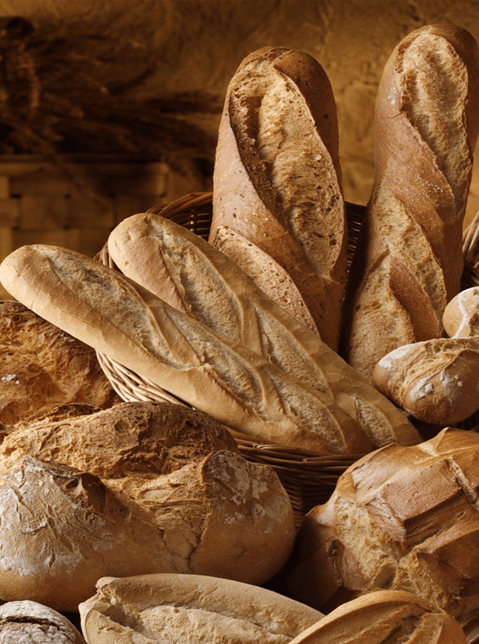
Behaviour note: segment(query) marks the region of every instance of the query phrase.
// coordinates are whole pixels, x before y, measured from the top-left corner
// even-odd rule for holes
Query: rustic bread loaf
[[[445,610],[457,619],[463,627],[469,644],[479,642],[479,515],[477,507],[477,488],[479,477],[479,434],[472,432],[447,428],[432,439],[416,446],[390,445],[365,456],[354,464],[339,478],[335,491],[328,502],[311,510],[303,519],[288,572],[288,590],[292,597],[325,612],[355,597],[380,589],[411,591]]]
[[[251,463],[232,451],[214,451],[200,460],[194,460],[169,474],[153,476],[151,472],[137,472],[103,480],[94,475],[57,462],[43,462],[29,455],[0,459],[0,502],[2,509],[0,567],[1,599],[8,601],[29,599],[62,611],[76,611],[78,603],[93,595],[96,581],[103,576],[123,576],[160,572],[196,573],[234,579],[253,584],[265,583],[283,567],[291,553],[295,534],[295,519],[289,498],[273,469],[268,466]]]
[[[160,474],[167,474],[195,460],[202,459],[214,450],[227,450],[239,453],[236,441],[224,427],[202,412],[171,403],[122,402],[107,410],[84,409],[83,414],[71,417],[63,407],[42,418],[26,423],[20,423],[10,428],[10,432],[0,446],[0,459],[4,464],[26,454],[47,462],[58,462],[98,476],[101,480],[133,476],[144,476],[155,477]]]
[[[419,436],[403,414],[321,340],[316,333],[306,328],[267,295],[226,255],[209,244],[199,236],[172,221],[158,215],[140,213],[124,220],[113,230],[108,239],[108,249],[111,258],[122,273],[179,310],[195,318],[223,337],[243,344],[307,385],[319,390],[329,397],[360,425],[375,446],[381,446],[389,442],[408,444],[419,442]]]
[[[213,218],[209,241],[228,255],[255,280],[261,275],[261,285],[273,299],[280,297],[280,302],[289,312],[311,328],[311,317],[322,339],[335,350],[337,346],[347,267],[347,230],[338,153],[338,128],[335,102],[329,80],[323,68],[314,58],[302,52],[280,47],[264,47],[243,60],[228,86],[219,132],[213,182]],[[277,285],[284,270],[291,277],[286,300]]]
[[[408,644],[465,644],[466,640],[464,632],[458,622],[442,609],[409,592],[382,590],[370,593],[347,602],[333,611],[292,640],[289,644],[383,644],[387,643]]]
[[[446,307],[444,312],[443,319],[444,328],[449,337],[470,337],[479,335],[479,286],[465,289],[452,298]]]
[[[150,292],[96,261],[73,251],[45,245],[23,246],[9,255],[0,265],[0,280],[13,296],[40,315],[106,355],[150,380],[231,428],[265,440],[318,451],[341,453],[365,453],[371,449],[371,442],[357,422],[329,397],[299,381],[243,345],[223,339],[201,323],[169,306]]]
[[[183,642],[194,644],[213,642],[217,644],[256,644],[260,642],[270,644],[288,644],[292,638],[323,617],[321,613],[273,591],[238,582],[199,575],[158,574],[123,578],[103,578],[98,581],[96,594],[79,606],[83,631],[89,644],[132,644],[136,642],[169,644]]]
[[[22,419],[28,419],[54,406],[71,402],[79,402],[91,404],[101,408],[108,407],[119,401],[108,380],[101,369],[94,350],[39,316],[19,302],[13,301],[0,301],[0,423],[7,425],[13,424]]]
[[[429,25],[413,31],[395,48],[385,67],[378,90],[375,113],[375,180],[353,265],[345,309],[348,313],[344,329],[341,353],[348,362],[369,378],[380,358],[400,346],[441,336],[443,332],[442,318],[447,302],[459,292],[463,266],[462,229],[473,164],[473,153],[479,126],[479,63],[477,43],[466,30],[449,25]]]
[[[479,409],[479,335],[470,337],[438,338],[406,345],[390,352],[379,361],[373,372],[373,382],[379,390],[417,419],[426,423],[442,426],[453,425],[468,418]]]
[[[5,644],[86,644],[85,640],[78,630],[65,616],[50,608],[36,602],[24,600],[22,601],[8,602],[0,606],[0,643]]]

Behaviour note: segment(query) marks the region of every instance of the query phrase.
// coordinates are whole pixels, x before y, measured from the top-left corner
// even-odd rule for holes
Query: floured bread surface
[[[448,612],[460,622],[470,643],[479,641],[475,632],[479,618],[479,553],[478,549],[479,517],[477,499],[479,434],[462,430],[444,429],[433,439],[412,447],[388,446],[360,459],[341,476],[331,499],[324,506],[318,506],[305,516],[299,532],[288,578],[288,587],[292,596],[321,610],[328,610],[353,598],[379,589],[398,590],[412,592]]]
[[[120,478],[125,476],[166,474],[187,464],[193,460],[202,458],[214,450],[227,450],[238,452],[236,441],[226,429],[205,414],[189,408],[171,403],[123,402],[108,410],[89,410],[88,414],[70,417],[63,407],[63,414],[55,413],[28,423],[20,423],[10,428],[8,439],[0,447],[0,460],[15,459],[25,453],[44,461],[55,461],[86,471],[103,479]]]
[[[207,574],[258,584],[266,582],[282,568],[292,551],[296,529],[294,513],[289,497],[272,467],[248,462],[241,456],[227,431],[213,422],[204,422],[202,414],[167,403],[123,403],[111,409],[73,417],[61,411],[31,425],[23,423],[13,427],[2,447],[0,458],[0,503],[2,510],[0,529],[0,585],[2,599],[14,601],[27,598],[63,611],[74,611],[78,603],[93,594],[96,580],[105,575],[126,576],[151,572],[167,572]]]
[[[213,200],[213,218],[209,240],[212,245],[220,247],[227,253],[235,248],[235,240],[228,246],[224,245],[225,228],[237,234],[243,265],[248,263],[250,276],[267,272],[271,283],[280,279],[275,264],[279,264],[292,280],[288,293],[293,299],[287,309],[295,314],[306,304],[322,339],[335,350],[337,345],[347,266],[347,230],[338,154],[338,136],[336,108],[329,80],[318,62],[306,53],[279,47],[265,47],[245,58],[229,84],[219,134],[215,166]],[[282,291],[268,291],[282,304]],[[247,263],[245,255],[252,252]],[[264,260],[268,255],[275,261]]]
[[[112,644],[117,641],[160,643],[165,644],[214,642],[218,644],[255,644],[260,641],[269,644],[288,644],[293,637],[323,617],[321,613],[286,597],[265,589],[238,582],[197,575],[157,574],[120,579],[108,578],[100,579],[97,585],[97,594],[79,606],[83,629],[90,644]]]
[[[443,317],[443,322],[446,333],[451,337],[464,337],[479,336],[479,287],[476,286],[465,289],[456,295],[447,305]]]
[[[341,353],[350,364],[371,380],[375,365],[384,355],[403,345],[443,336],[443,315],[448,302],[459,292],[464,263],[462,244],[463,221],[472,173],[473,155],[479,124],[479,60],[477,43],[468,31],[449,25],[429,25],[413,31],[398,44],[387,62],[379,85],[375,111],[375,180],[354,258],[346,304]],[[396,330],[391,336],[388,318],[391,308],[395,308]]]
[[[383,590],[373,592],[345,603],[292,640],[289,644],[375,644],[440,644],[466,644],[465,633],[458,622],[448,614],[433,604],[409,592]]]
[[[18,301],[1,301],[0,306],[0,424],[11,425],[23,419],[28,419],[40,414],[54,406],[70,402],[87,403],[102,408],[106,408],[119,401],[108,380],[101,369],[94,350],[90,347],[39,316]]]
[[[0,607],[0,643],[5,644],[86,644],[85,639],[70,621],[64,616],[55,610],[33,601],[24,600],[22,601],[7,602]]]

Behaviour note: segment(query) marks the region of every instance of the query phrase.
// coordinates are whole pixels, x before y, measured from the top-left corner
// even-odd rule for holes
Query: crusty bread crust
[[[231,428],[263,440],[319,451],[339,453],[365,453],[371,449],[371,442],[357,422],[328,396],[304,384],[241,344],[227,341],[191,317],[169,306],[149,291],[128,281],[126,277],[94,260],[73,251],[45,245],[23,246],[9,255],[0,266],[0,279],[11,294],[37,313],[116,361],[148,379]]]
[[[228,88],[219,133],[214,175],[213,218],[209,241],[234,258],[253,279],[266,272],[270,279],[263,279],[262,283],[271,297],[278,299],[277,280],[282,268],[292,278],[288,298],[280,302],[289,312],[312,328],[305,314],[306,307],[322,339],[333,349],[337,348],[347,266],[347,230],[338,154],[338,133],[335,101],[327,75],[319,63],[306,53],[281,47],[265,47],[251,54],[241,63]],[[263,262],[265,255],[273,260]]]
[[[458,293],[463,266],[462,228],[472,169],[473,153],[479,126],[479,61],[477,43],[467,31],[448,25],[430,25],[413,31],[394,50],[385,67],[378,90],[375,115],[375,177],[373,189],[359,241],[348,288],[345,323],[341,351],[347,361],[369,378],[380,358],[399,346],[440,336],[443,332],[442,316],[448,301]]]
[[[420,441],[419,435],[403,414],[322,341],[316,333],[306,328],[266,294],[230,258],[197,235],[172,221],[157,215],[140,213],[122,221],[111,233],[108,240],[108,248],[115,265],[127,276],[173,306],[195,318],[225,338],[243,344],[302,382],[328,396],[359,424],[374,446],[381,446],[391,441],[409,445]]]

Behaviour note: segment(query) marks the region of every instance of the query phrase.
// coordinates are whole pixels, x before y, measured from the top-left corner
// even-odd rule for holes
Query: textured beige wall
[[[479,40],[479,1],[471,0],[327,0],[115,0],[74,2],[66,0],[0,0],[0,15],[22,15],[30,18],[37,24],[54,30],[61,25],[74,25],[81,21],[100,33],[108,30],[141,40],[159,64],[157,72],[136,91],[139,97],[155,97],[183,91],[202,91],[214,94],[221,102],[228,82],[242,58],[255,49],[268,44],[278,44],[304,50],[317,58],[328,72],[337,100],[340,131],[340,147],[346,200],[366,204],[372,181],[372,120],[376,89],[384,63],[394,47],[405,34],[422,25],[435,22],[450,22],[466,28]],[[470,202],[470,213],[479,206],[479,167],[475,169]],[[218,114],[196,119],[215,137],[218,125]]]

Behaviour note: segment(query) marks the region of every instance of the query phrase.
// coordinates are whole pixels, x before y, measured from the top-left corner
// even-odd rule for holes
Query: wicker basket
[[[243,456],[250,461],[273,466],[290,497],[298,523],[304,514],[316,505],[326,502],[335,488],[338,477],[351,465],[360,458],[362,454],[337,455],[321,453],[275,444],[260,443],[245,435],[228,428],[234,437]],[[124,401],[146,401],[159,402],[168,401],[180,404],[186,403],[165,391],[155,384],[98,352],[98,358],[102,368],[117,393]],[[212,192],[188,194],[170,204],[151,207],[148,212],[171,219],[207,240],[212,218]],[[479,257],[479,251],[476,256],[477,236],[472,233],[479,225],[479,213],[476,219],[465,232],[465,251],[466,265],[463,278],[463,288],[479,284],[479,278],[475,270]],[[347,203],[348,245],[348,264],[352,260],[365,210],[363,206]],[[96,258],[113,269],[117,269],[110,257],[106,244]],[[467,421],[467,429],[476,424],[476,418]]]

